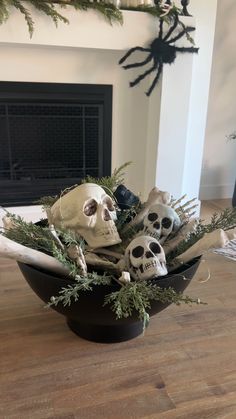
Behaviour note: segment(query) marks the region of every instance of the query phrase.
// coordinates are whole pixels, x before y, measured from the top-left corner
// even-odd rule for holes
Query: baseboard
[[[200,192],[199,196],[200,200],[220,199],[225,199],[232,198],[234,189],[234,184],[226,184],[224,185],[202,185],[200,188]]]

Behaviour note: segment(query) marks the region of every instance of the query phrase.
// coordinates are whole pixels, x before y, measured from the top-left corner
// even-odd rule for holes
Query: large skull
[[[151,207],[146,215],[143,220],[144,228],[142,233],[153,237],[160,241],[161,245],[165,241],[167,237],[172,231],[177,231],[181,224],[181,221],[178,215],[174,209],[167,205],[159,203]]]
[[[126,265],[132,277],[137,280],[143,280],[150,279],[155,277],[162,276],[167,274],[166,261],[164,251],[162,247],[155,238],[147,236],[140,236],[132,240],[125,252],[125,259]]]
[[[122,242],[120,238],[113,220],[116,218],[116,212],[112,200],[105,192],[102,187],[91,183],[85,183],[75,188],[57,200],[51,209],[52,221],[56,227],[70,230],[77,236],[82,236],[90,246],[94,248],[109,246]]]

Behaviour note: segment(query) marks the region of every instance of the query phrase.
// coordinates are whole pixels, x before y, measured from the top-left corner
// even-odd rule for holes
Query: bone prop
[[[64,246],[61,241],[55,229],[54,225],[52,221],[52,217],[51,210],[50,208],[46,208],[46,211],[48,222],[50,232],[54,240],[59,246],[62,250],[64,250]]]
[[[84,255],[82,251],[81,246],[77,245],[72,245],[68,247],[67,251],[69,258],[76,262],[76,265],[80,268],[81,272],[82,275],[85,276],[87,275],[87,267]]]
[[[69,275],[69,270],[63,264],[52,257],[34,249],[29,248],[11,240],[4,236],[0,234],[0,256],[16,260],[17,261],[32,265],[36,267],[48,270],[58,274]]]
[[[15,227],[15,226],[14,222],[12,218],[6,215],[2,218],[2,220],[4,229],[7,230],[9,230]]]
[[[172,209],[173,207],[180,217],[182,222],[189,221],[189,220],[195,213],[196,212],[192,210],[195,210],[198,206],[197,202],[196,204],[197,199],[195,198],[192,199],[186,202],[181,205],[181,201],[186,198],[186,195],[184,195],[176,201],[172,203]]]
[[[120,260],[124,255],[120,253],[112,251],[108,249],[104,248],[99,248],[93,249],[88,247],[85,249],[89,252],[93,252],[97,254],[101,254],[113,257],[118,260]]]
[[[126,271],[123,271],[121,277],[119,278],[119,282],[123,283],[121,284],[126,284],[131,282],[130,273]]]
[[[169,240],[165,243],[164,243],[163,247],[166,255],[172,251],[175,248],[184,240],[186,240],[189,234],[195,231],[197,226],[199,222],[198,219],[193,219],[188,223],[184,225],[178,231],[175,237],[174,238]]]
[[[185,263],[194,258],[201,255],[206,252],[212,249],[225,247],[228,244],[229,240],[227,233],[222,229],[218,229],[210,233],[207,233],[199,240],[185,252],[177,257],[177,259],[181,264]]]
[[[92,266],[113,272],[117,274],[121,274],[121,270],[118,264],[117,265],[109,261],[103,259],[94,253],[90,252],[86,253],[85,254],[85,259],[87,264]]]
[[[127,231],[129,228],[139,224],[143,221],[143,219],[149,210],[149,208],[156,204],[157,203],[162,203],[166,205],[169,205],[171,200],[171,195],[167,192],[159,190],[156,186],[150,192],[147,200],[143,205],[143,207],[133,220],[123,229],[123,232]]]

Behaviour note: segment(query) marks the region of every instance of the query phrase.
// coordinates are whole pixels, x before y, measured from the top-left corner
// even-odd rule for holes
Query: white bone
[[[2,235],[0,235],[0,256],[16,260],[17,261],[32,265],[36,267],[48,270],[58,274],[63,274],[69,275],[69,270],[64,265],[53,257],[45,254],[34,249],[29,248],[13,241]]]
[[[212,249],[225,247],[228,243],[229,242],[229,238],[226,232],[222,229],[217,229],[210,233],[206,233],[205,235],[186,251],[182,254],[177,257],[177,262],[178,260],[181,264],[187,262],[192,259],[203,254],[208,251]]]
[[[124,283],[122,284],[126,284],[130,282],[131,282],[130,273],[126,271],[123,271],[121,277],[119,278],[119,282]]]
[[[67,253],[70,259],[76,262],[76,265],[80,268],[82,276],[86,276],[87,274],[87,267],[84,255],[82,251],[81,246],[77,245],[70,245],[67,249]]]
[[[96,248],[94,251],[93,248],[87,247],[86,246],[86,251],[89,252],[93,252],[97,254],[102,254],[106,256],[110,256],[118,260],[119,260],[124,257],[124,255],[120,253],[113,251],[110,250],[106,248]]]
[[[14,220],[10,217],[8,215],[4,215],[6,216],[2,217],[2,220],[3,226],[5,230],[9,230],[15,227]]]
[[[91,265],[90,266],[99,268],[105,271],[109,271],[115,273],[115,274],[119,274],[122,272],[118,264],[115,264],[107,260],[104,260],[94,253],[90,252],[86,253],[85,254],[85,258],[87,265]]]
[[[199,222],[199,220],[195,218],[196,219],[193,219],[179,229],[174,238],[169,240],[163,244],[163,247],[166,255],[172,251],[172,250],[178,246],[180,242],[187,239],[190,233],[196,231],[196,228]]]

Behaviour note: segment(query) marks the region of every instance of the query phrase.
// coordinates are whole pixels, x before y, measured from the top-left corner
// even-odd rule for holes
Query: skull
[[[74,233],[77,236],[82,236],[90,246],[94,248],[109,246],[122,242],[117,231],[114,221],[116,218],[116,212],[112,200],[105,192],[102,187],[92,183],[85,183],[75,188],[57,200],[51,208],[52,222],[57,228],[67,229]]]
[[[142,234],[148,235],[155,238],[160,241],[161,245],[163,243],[171,232],[178,230],[181,224],[181,220],[175,210],[169,206],[164,204],[158,203],[150,208],[143,221],[144,226]]]
[[[149,236],[139,236],[132,240],[125,252],[125,259],[127,267],[132,277],[137,280],[143,280],[150,279],[155,277],[162,276],[167,274],[166,261],[165,255],[164,251],[162,247],[156,239]]]

